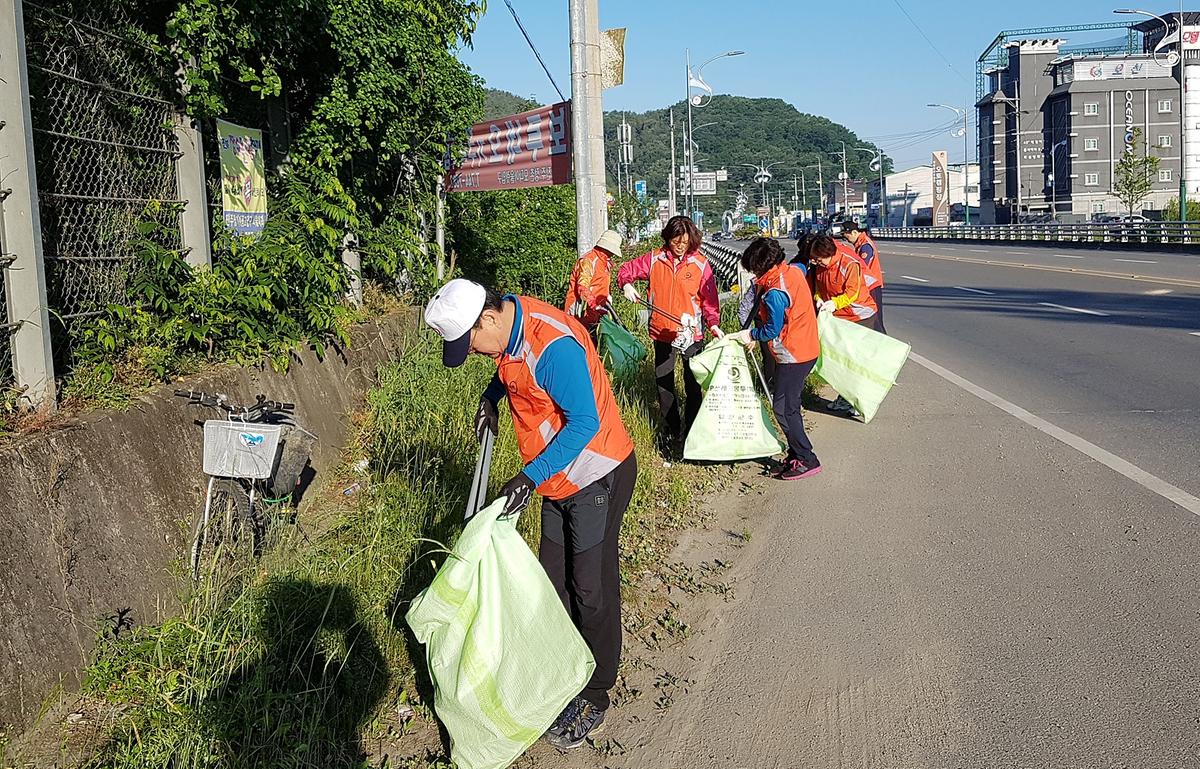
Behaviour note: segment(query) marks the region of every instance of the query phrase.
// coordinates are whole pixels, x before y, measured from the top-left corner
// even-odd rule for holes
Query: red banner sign
[[[467,152],[460,164],[448,171],[447,190],[453,192],[516,189],[569,183],[571,166],[571,112],[569,102],[562,102],[515,115],[474,125],[470,132]]]

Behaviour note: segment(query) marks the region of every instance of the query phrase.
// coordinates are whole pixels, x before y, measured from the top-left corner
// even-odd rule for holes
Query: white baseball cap
[[[427,324],[436,331],[443,340],[443,365],[452,368],[462,365],[469,353],[470,333],[481,314],[485,303],[486,290],[482,285],[466,279],[457,278],[448,282],[435,293],[425,308],[424,317]]]

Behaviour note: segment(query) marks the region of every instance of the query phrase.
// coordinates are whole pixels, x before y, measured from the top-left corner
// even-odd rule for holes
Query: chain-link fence
[[[169,249],[181,249],[176,164],[179,153],[174,128],[176,107],[172,100],[174,77],[158,53],[132,36],[133,25],[119,18],[85,22],[26,1],[25,26],[41,224],[51,315],[69,334],[56,340],[56,358],[70,360],[66,348],[79,320],[102,314],[109,304],[125,304],[143,222],[154,221],[166,226],[154,228],[152,237]]]

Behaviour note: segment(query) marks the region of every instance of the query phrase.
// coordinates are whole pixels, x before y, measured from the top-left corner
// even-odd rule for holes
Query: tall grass
[[[345,498],[335,489],[301,518],[301,527],[285,526],[263,560],[224,570],[187,597],[179,617],[101,639],[94,662],[87,670],[84,691],[112,715],[111,735],[90,765],[123,769],[138,767],[362,767],[362,737],[373,730],[384,707],[402,700],[427,708],[430,692],[417,646],[402,619],[412,598],[428,584],[442,558],[439,543],[451,544],[460,529],[477,446],[470,424],[479,395],[495,368],[485,360],[474,360],[459,370],[443,369],[438,348],[427,338],[413,344],[380,375],[348,459],[369,458],[358,505],[338,507]],[[666,467],[654,454],[654,392],[648,362],[640,374],[616,384],[623,417],[637,447],[641,470],[622,533],[623,579],[628,589],[637,575],[663,562],[672,530],[689,520],[702,473],[696,468]],[[503,423],[492,469],[492,493],[521,467],[511,427]],[[539,518],[533,505],[519,524],[530,543],[536,541]]]

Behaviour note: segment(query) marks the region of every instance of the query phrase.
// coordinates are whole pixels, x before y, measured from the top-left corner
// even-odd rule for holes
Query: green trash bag
[[[817,319],[821,353],[812,371],[858,409],[865,423],[870,422],[895,381],[911,350],[909,344],[849,321],[822,312]]]
[[[542,736],[569,701],[584,689],[595,667],[594,659],[538,561],[515,528],[516,517],[498,521],[505,499],[500,498],[472,518],[430,586],[415,598],[405,619],[425,648],[428,667],[435,689],[435,711],[451,738],[451,758],[459,769],[503,769]]]
[[[753,385],[755,374],[744,347],[735,340],[724,338],[708,344],[703,351],[691,357],[688,363],[705,393],[699,412],[686,438],[683,458],[691,460],[734,461],[764,457],[780,453],[783,449],[766,408]]]
[[[646,356],[646,348],[629,331],[605,314],[599,321],[598,332],[601,357],[615,374],[624,376],[636,371]]]

